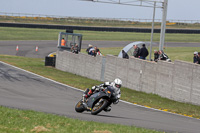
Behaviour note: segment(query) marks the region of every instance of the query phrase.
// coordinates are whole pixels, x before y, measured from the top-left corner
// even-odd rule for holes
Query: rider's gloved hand
[[[93,86],[92,88],[93,92],[96,88],[96,86]]]
[[[88,96],[85,94],[83,94],[83,97],[87,98]]]
[[[91,89],[88,93],[90,95],[93,93]]]
[[[115,97],[118,99],[120,99],[121,95],[122,94],[119,94]]]
[[[94,91],[99,91],[100,87],[101,86],[93,86],[92,89]]]
[[[100,90],[100,86],[96,86],[96,91],[99,91]]]
[[[112,103],[114,104],[118,104],[119,100],[118,98],[117,100]]]

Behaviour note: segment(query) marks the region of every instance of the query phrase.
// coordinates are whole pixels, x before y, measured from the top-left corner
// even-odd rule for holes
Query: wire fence
[[[140,23],[149,23],[149,26],[152,21],[152,19],[148,19],[132,18],[105,18],[87,17],[83,17],[65,16],[48,15],[40,14],[36,14],[18,13],[14,13],[0,12],[0,15],[1,21],[8,20],[21,21],[19,20],[34,21],[43,21],[54,22],[58,22],[62,24],[62,22],[65,23],[75,23],[73,24],[80,23],[90,24],[97,23],[112,24],[116,25],[117,24],[121,25],[123,24],[132,25]],[[194,24],[200,24],[200,20],[182,20],[168,19],[167,21],[167,25],[173,25]],[[160,19],[155,19],[155,24],[160,24],[162,20]]]

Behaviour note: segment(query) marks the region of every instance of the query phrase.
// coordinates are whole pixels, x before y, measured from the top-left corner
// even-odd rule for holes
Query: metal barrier
[[[49,15],[41,14],[37,14],[19,13],[14,13],[0,12],[0,18],[15,19],[23,19],[36,20],[40,20],[57,21],[70,21],[68,22],[74,21],[82,23],[84,20],[87,23],[96,23],[100,22],[109,23],[119,23],[129,22],[130,24],[136,22],[144,22],[149,23],[147,22],[152,22],[152,19],[148,19],[134,18],[107,18],[89,17],[83,17],[67,16]],[[190,24],[198,23],[196,24],[200,23],[200,20],[187,20],[171,19],[166,20],[171,23],[192,23]],[[155,22],[161,22],[161,19],[155,19]]]
[[[80,26],[76,26],[58,25],[54,25],[36,24],[31,24],[13,23],[0,23],[0,27],[12,27],[35,28],[53,29],[61,29],[78,30],[95,31],[101,31],[118,32],[138,32],[147,33],[151,33],[151,29],[149,28],[123,28],[105,27],[98,27]],[[192,34],[200,34],[200,30],[188,29],[166,29],[166,33],[175,33]],[[160,33],[160,29],[154,29],[154,33]]]

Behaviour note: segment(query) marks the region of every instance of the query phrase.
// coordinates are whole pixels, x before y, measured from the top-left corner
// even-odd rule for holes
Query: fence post
[[[105,71],[106,62],[106,58],[104,57],[103,56],[102,61],[101,74],[101,79],[100,79],[103,83],[104,79]]]

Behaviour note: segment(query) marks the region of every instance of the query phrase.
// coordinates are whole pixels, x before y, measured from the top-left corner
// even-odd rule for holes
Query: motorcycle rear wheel
[[[101,103],[97,102],[92,109],[91,112],[92,115],[97,115],[99,113],[108,106],[108,101],[105,99],[101,99],[98,101],[102,100],[102,102]],[[98,104],[99,104],[99,105],[98,106]]]
[[[81,100],[76,104],[75,108],[76,112],[81,113],[85,110],[85,109],[82,103],[82,100]]]

